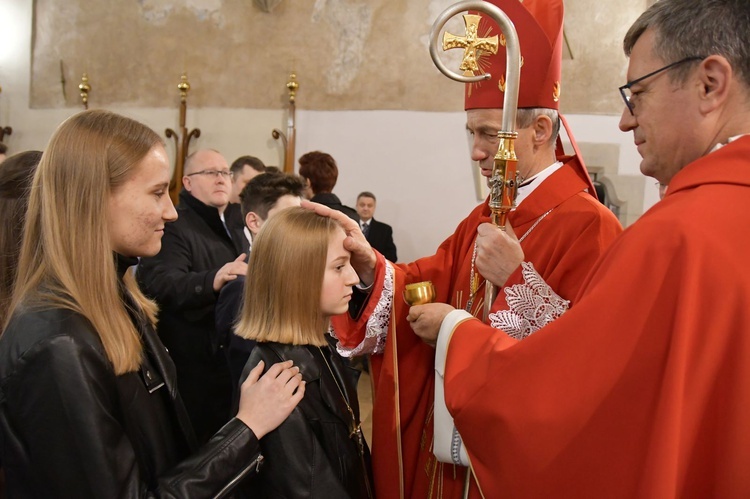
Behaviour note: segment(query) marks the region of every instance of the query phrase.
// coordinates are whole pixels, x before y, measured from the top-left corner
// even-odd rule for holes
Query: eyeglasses
[[[228,171],[206,170],[190,173],[186,176],[202,175],[209,176],[214,178],[218,178],[220,176],[226,179],[232,179],[234,175],[232,171]]]
[[[631,89],[632,86],[644,81],[644,80],[664,71],[671,69],[681,64],[688,62],[701,60],[705,58],[701,56],[691,56],[670,64],[654,71],[646,75],[631,81],[620,87],[619,86],[619,91],[631,115],[634,115],[634,104],[631,100],[633,95]]]

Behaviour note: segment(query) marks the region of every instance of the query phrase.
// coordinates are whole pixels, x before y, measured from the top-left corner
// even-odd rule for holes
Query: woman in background
[[[0,161],[0,325],[4,324],[9,306],[18,260],[24,219],[28,202],[28,197],[34,173],[42,155],[42,151],[26,151],[12,156]],[[6,498],[4,471],[0,468],[0,499]]]
[[[274,362],[294,360],[307,384],[306,396],[283,424],[261,439],[261,446],[269,461],[262,473],[252,482],[256,493],[269,498],[372,498],[369,449],[362,436],[356,390],[356,371],[344,365],[327,334],[330,316],[347,312],[353,285],[360,281],[349,262],[350,254],[343,247],[345,234],[338,222],[302,208],[287,208],[267,221],[254,241],[245,286],[244,305],[235,334],[258,342],[245,367],[243,379],[254,365],[261,361],[268,365]]]
[[[34,173],[42,155],[41,151],[27,151],[9,157],[0,164],[0,325],[4,324],[8,308],[10,304],[10,297],[18,261],[23,225],[28,199],[29,192]]]
[[[160,249],[164,225],[177,217],[168,195],[170,167],[163,144],[156,132],[131,119],[97,109],[72,116],[57,129],[43,155],[32,184],[14,292],[0,343],[0,443],[9,496],[99,498],[132,497],[223,497],[244,477],[255,472],[262,460],[257,439],[280,424],[301,399],[305,387],[292,363],[275,365],[259,380],[263,365],[256,366],[242,387],[239,411],[205,446],[196,450],[193,432],[176,386],[174,366],[154,330],[156,307],[132,283],[123,282],[123,274],[142,256],[154,256]]]

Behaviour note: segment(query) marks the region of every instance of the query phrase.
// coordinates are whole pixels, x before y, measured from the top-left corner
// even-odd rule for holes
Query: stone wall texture
[[[92,89],[89,96],[92,107],[124,106],[147,107],[173,107],[180,101],[177,86],[184,71],[191,85],[188,101],[191,107],[278,109],[286,105],[288,95],[285,86],[290,71],[295,71],[300,85],[297,107],[315,110],[379,110],[456,111],[464,109],[462,87],[439,73],[428,55],[428,34],[437,15],[454,1],[446,0],[35,0],[31,79],[31,108],[57,108],[73,106],[80,102],[78,87],[83,72],[87,72]],[[626,60],[620,46],[625,30],[645,8],[649,0],[621,2],[594,0],[567,0],[565,29],[572,57],[564,60],[561,104],[565,113],[616,114],[623,108],[616,88],[625,81]],[[460,51],[452,51],[444,59],[457,65]],[[449,26],[455,32],[461,28],[462,22],[455,18]],[[275,5],[269,13],[262,9]]]

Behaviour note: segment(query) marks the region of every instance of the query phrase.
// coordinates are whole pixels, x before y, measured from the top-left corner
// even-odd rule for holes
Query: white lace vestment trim
[[[570,302],[558,296],[536,271],[531,263],[522,262],[523,283],[504,288],[509,309],[489,314],[491,327],[500,329],[515,339],[522,340],[559,317],[568,310]],[[434,438],[433,453],[440,462],[468,466],[468,453],[445,403],[444,384],[445,366],[449,341],[453,331],[464,320],[470,319],[471,315],[462,310],[455,310],[448,314],[441,325],[436,346],[435,375]]]
[[[365,327],[365,336],[361,343],[353,348],[347,348],[343,346],[338,341],[336,349],[340,355],[347,358],[364,355],[373,354],[380,354],[384,351],[393,304],[394,286],[394,278],[395,272],[391,263],[386,261],[386,266],[384,280],[383,290],[378,302],[368,320]],[[334,338],[339,339],[332,328],[328,331]]]
[[[506,299],[509,309],[489,314],[490,323],[493,328],[501,329],[514,339],[521,340],[558,318],[568,310],[570,302],[559,296],[544,280],[536,271],[531,262],[522,262],[522,269],[523,283],[504,288]]]

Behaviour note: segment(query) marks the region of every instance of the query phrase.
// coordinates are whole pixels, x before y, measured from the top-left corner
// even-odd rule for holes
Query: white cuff
[[[448,411],[445,401],[444,390],[444,377],[448,346],[453,332],[458,325],[465,320],[474,318],[471,314],[463,310],[454,310],[445,317],[441,325],[438,335],[436,347],[435,368],[434,430],[434,439],[433,452],[438,461],[458,465],[469,466],[469,461],[466,449],[456,428],[452,417]]]
[[[353,348],[347,348],[338,343],[336,349],[340,355],[347,358],[364,355],[384,353],[386,339],[390,323],[391,313],[393,305],[395,271],[391,263],[386,261],[383,289],[376,305],[365,326],[365,334],[362,342]],[[331,328],[329,332],[334,338],[338,338]]]

